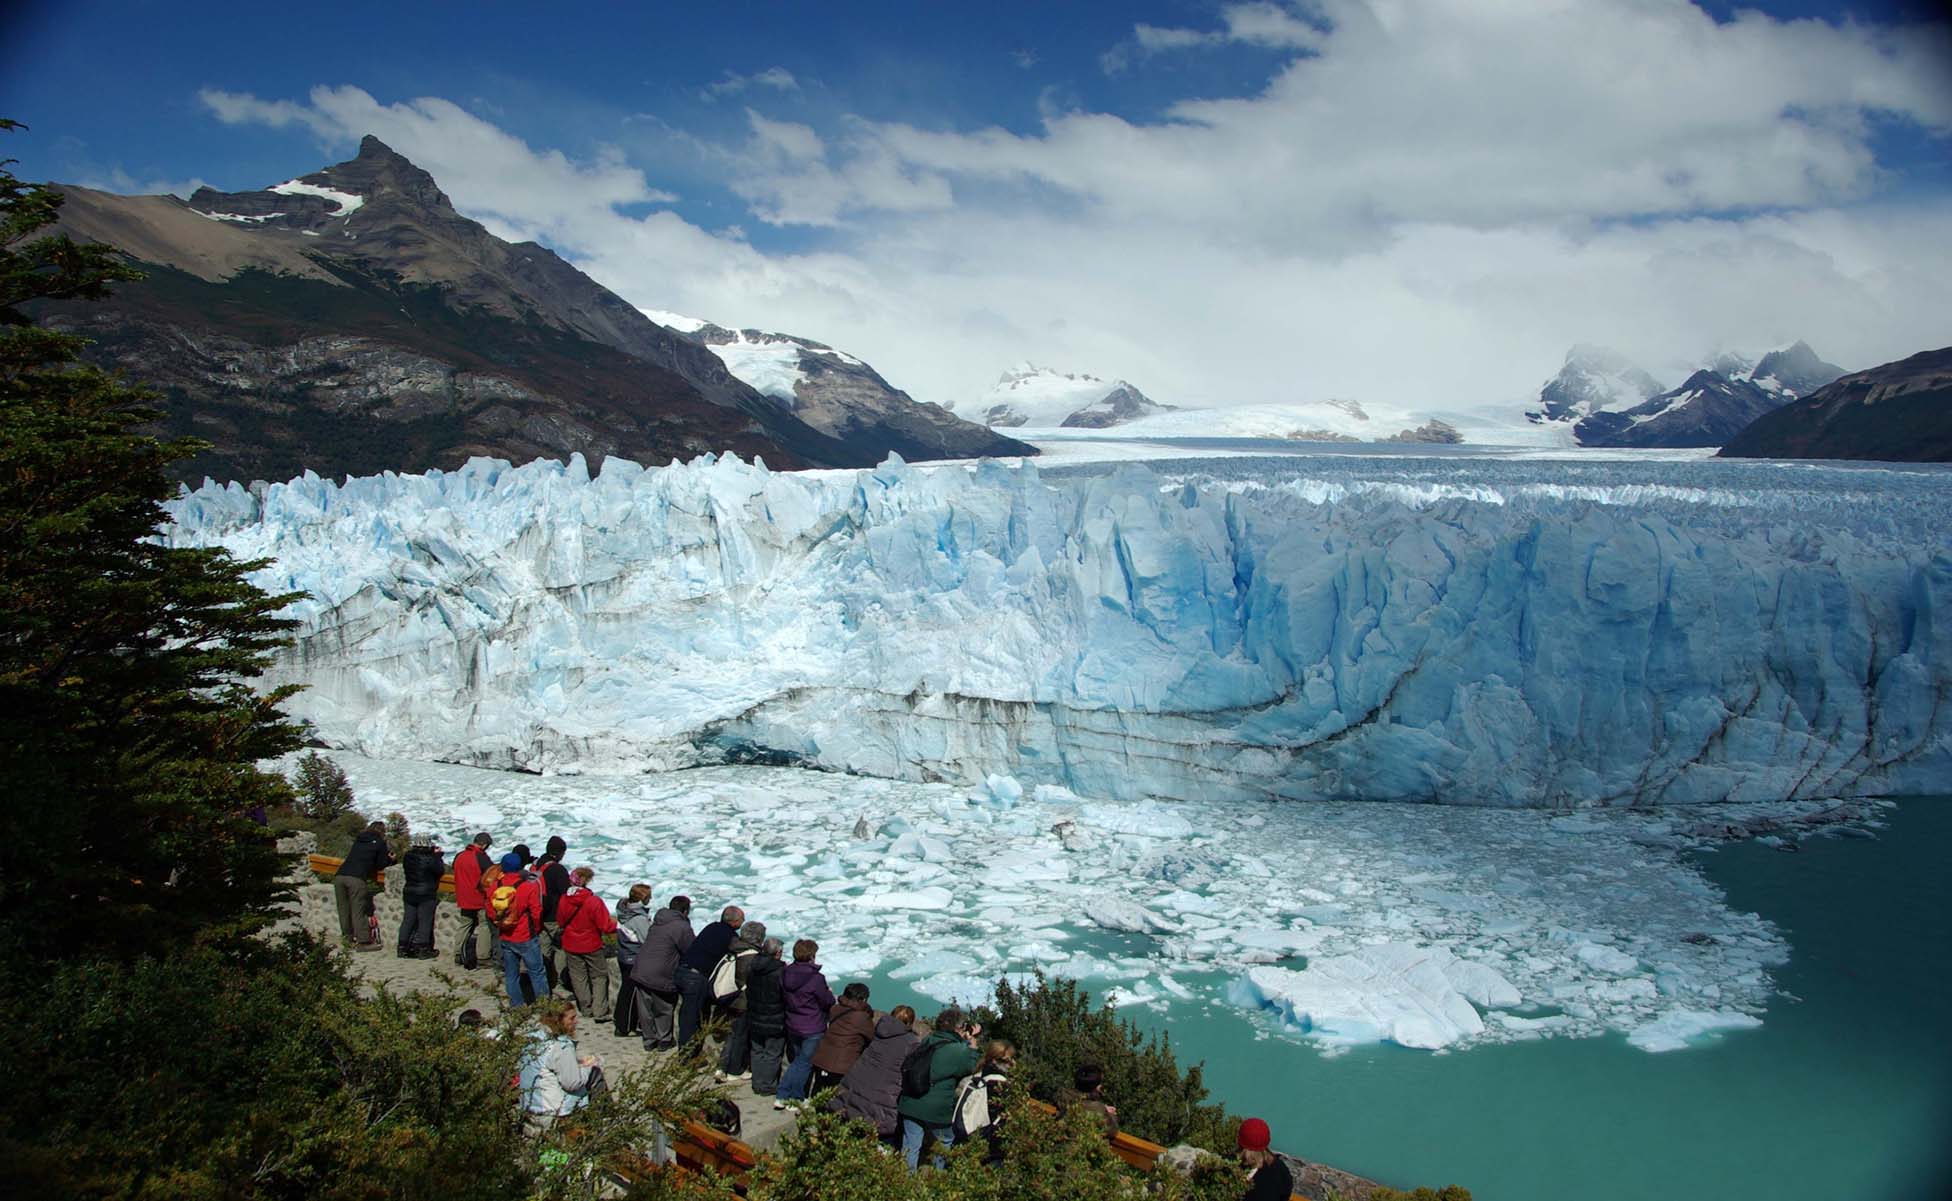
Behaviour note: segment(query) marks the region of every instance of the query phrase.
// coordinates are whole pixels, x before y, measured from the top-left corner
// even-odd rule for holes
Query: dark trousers
[[[680,997],[677,1036],[680,1046],[689,1046],[697,1036],[703,1021],[704,1010],[707,999],[708,983],[705,973],[681,963],[675,971],[675,981]]]
[[[366,944],[374,941],[369,926],[373,911],[370,882],[363,878],[341,875],[334,878],[335,901],[342,939],[358,944]]]
[[[743,1011],[734,1011],[730,1030],[722,1052],[720,1066],[721,1070],[728,1075],[736,1076],[746,1071],[751,1061],[751,1054],[746,1015]]]
[[[751,1087],[754,1093],[760,1095],[776,1094],[785,1054],[785,1033],[781,1031],[769,1034],[750,1033],[749,1039],[752,1075]]]
[[[614,1026],[617,1037],[628,1037],[638,1029],[638,1014],[636,1000],[638,989],[630,975],[630,965],[620,964],[621,981],[618,987],[614,1011]]]
[[[438,901],[437,897],[403,902],[403,913],[399,932],[398,945],[400,950],[414,950],[431,949],[434,944],[434,922]]]
[[[456,965],[468,970],[474,970],[480,961],[477,954],[477,932],[482,923],[483,910],[477,909],[469,910],[463,909],[460,914],[466,921],[466,926],[462,931],[454,953],[454,961]],[[491,923],[489,928],[492,933],[494,928]]]
[[[673,1027],[678,997],[677,993],[639,987],[636,998],[639,1011],[639,1027],[646,1050],[668,1049],[675,1045]]]

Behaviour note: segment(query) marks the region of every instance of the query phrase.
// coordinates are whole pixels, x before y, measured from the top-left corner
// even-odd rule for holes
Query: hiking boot
[[[375,942],[357,942],[352,944],[351,949],[356,952],[363,952],[378,951],[383,949],[381,945]]]

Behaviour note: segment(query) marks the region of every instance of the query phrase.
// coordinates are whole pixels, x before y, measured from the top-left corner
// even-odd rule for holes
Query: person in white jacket
[[[546,1008],[539,1016],[539,1028],[531,1032],[519,1065],[518,1090],[528,1119],[542,1128],[588,1104],[591,1098],[607,1089],[598,1057],[579,1054],[574,1038],[579,1014],[573,1006],[558,1004]]]

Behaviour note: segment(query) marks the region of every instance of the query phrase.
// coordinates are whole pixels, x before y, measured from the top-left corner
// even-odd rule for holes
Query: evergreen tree
[[[347,775],[337,764],[313,750],[298,759],[296,776],[293,782],[297,797],[295,808],[301,816],[320,821],[332,821],[352,811],[355,800]]]
[[[32,302],[101,299],[112,282],[140,278],[111,250],[43,232],[57,217],[60,193],[14,177],[0,160],[0,715],[0,768],[8,782],[0,821],[0,945],[29,954],[97,952],[118,956],[169,945],[210,923],[263,916],[280,894],[281,864],[254,815],[291,797],[284,779],[255,765],[296,748],[301,731],[278,710],[290,689],[259,696],[248,689],[292,623],[274,616],[294,596],[268,596],[244,578],[262,564],[237,562],[223,550],[165,546],[161,503],[176,491],[163,466],[199,448],[195,442],[161,443],[141,431],[156,418],[147,394],[79,361],[82,339],[38,326],[22,307]]]

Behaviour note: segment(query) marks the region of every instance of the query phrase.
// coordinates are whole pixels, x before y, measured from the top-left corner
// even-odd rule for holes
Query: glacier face
[[[1173,467],[1051,470],[1005,463],[786,474],[724,458],[663,467],[474,461],[458,472],[199,489],[174,502],[169,539],[275,560],[257,579],[271,590],[303,589],[300,638],[267,682],[309,685],[292,707],[333,743],[369,753],[538,770],[669,768],[746,755],[897,778],[975,781],[994,771],[1099,797],[1378,799],[1545,806],[1750,800],[1928,791],[1952,779],[1952,670],[1936,648],[1952,587],[1952,473],[1726,463],[1534,463],[1441,456],[1198,460]]]

